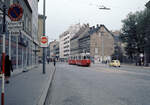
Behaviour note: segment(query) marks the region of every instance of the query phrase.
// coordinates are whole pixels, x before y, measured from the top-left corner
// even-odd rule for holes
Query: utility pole
[[[47,0],[43,0],[43,18],[44,16],[43,21],[43,36],[45,36],[45,18],[46,20],[45,15],[45,1]],[[43,74],[47,73],[46,72],[45,67],[45,47],[43,47]]]

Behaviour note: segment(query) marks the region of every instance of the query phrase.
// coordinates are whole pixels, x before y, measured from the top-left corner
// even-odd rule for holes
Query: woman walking
[[[9,56],[7,55],[5,58],[5,75],[6,83],[9,83],[9,78],[11,75],[11,70],[13,73],[13,70],[11,60],[9,60]]]

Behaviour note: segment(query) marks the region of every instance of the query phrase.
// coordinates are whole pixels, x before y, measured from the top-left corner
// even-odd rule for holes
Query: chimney
[[[96,25],[98,29],[99,25],[99,24]]]
[[[95,29],[95,26],[91,27],[94,29]]]
[[[87,23],[87,27],[89,27],[89,23]]]

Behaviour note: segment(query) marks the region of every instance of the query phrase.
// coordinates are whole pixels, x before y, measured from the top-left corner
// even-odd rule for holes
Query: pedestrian
[[[47,59],[47,60],[48,65],[50,60],[48,59]]]
[[[13,70],[11,60],[9,60],[9,56],[7,55],[6,54],[5,61],[5,77],[6,81],[4,82],[9,83],[9,78],[11,75],[11,70],[13,73]]]
[[[56,64],[55,58],[53,59],[54,67]]]

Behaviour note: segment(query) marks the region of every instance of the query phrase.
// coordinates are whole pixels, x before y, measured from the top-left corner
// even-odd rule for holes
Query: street
[[[124,65],[123,64],[120,68],[112,67],[107,66],[109,65],[96,64],[92,64],[91,67],[81,67],[73,65],[69,65],[66,63],[58,63],[56,66],[56,71],[50,88],[49,89],[45,104],[46,105],[149,105],[150,101],[150,70],[149,68],[139,67]]]

